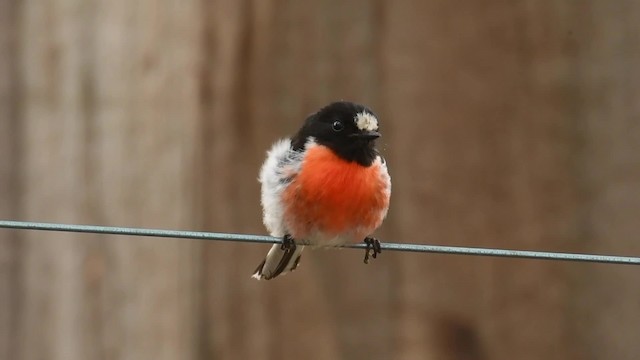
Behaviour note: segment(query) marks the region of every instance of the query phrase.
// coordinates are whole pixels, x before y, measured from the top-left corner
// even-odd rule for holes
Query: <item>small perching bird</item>
[[[304,245],[319,247],[339,245],[364,241],[367,245],[364,260],[367,264],[371,254],[374,259],[381,251],[380,242],[371,235],[381,224],[387,213],[391,190],[391,183],[386,164],[375,148],[375,140],[380,137],[378,120],[374,113],[367,107],[349,102],[334,102],[309,116],[295,136],[278,141],[272,146],[263,165],[259,176],[264,223],[271,235],[283,239],[281,244],[274,244],[252,277],[267,280],[295,269],[298,265]]]

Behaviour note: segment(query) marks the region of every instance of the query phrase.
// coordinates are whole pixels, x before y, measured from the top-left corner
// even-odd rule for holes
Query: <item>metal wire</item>
[[[282,240],[277,237],[243,234],[207,232],[118,227],[33,222],[0,220],[0,228],[31,230],[86,233],[120,235],[173,238],[258,243],[278,243]],[[640,265],[640,257],[615,256],[605,255],[570,253],[531,251],[487,248],[446,246],[399,243],[381,243],[382,250],[410,252],[431,253],[478,256],[518,258],[563,261],[569,261],[633,265]],[[349,248],[364,249],[366,244],[348,244],[340,247]]]

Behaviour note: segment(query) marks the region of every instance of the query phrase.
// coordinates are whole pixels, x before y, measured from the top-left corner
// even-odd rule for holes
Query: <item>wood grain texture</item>
[[[394,121],[391,163],[396,172],[394,202],[401,211],[392,212],[399,237],[449,245],[479,246],[532,249],[568,249],[568,244],[562,242],[575,236],[570,230],[575,205],[571,175],[566,169],[572,142],[570,125],[562,121],[571,115],[569,102],[559,101],[569,90],[565,85],[570,79],[561,66],[571,60],[563,53],[562,44],[541,43],[527,26],[540,26],[557,37],[563,37],[563,29],[555,29],[556,23],[548,21],[531,6],[526,10],[514,6],[509,7],[497,2],[469,7],[463,11],[451,4],[435,2],[416,8],[398,2],[389,13],[387,67],[389,110]],[[405,358],[566,358],[571,344],[556,341],[566,336],[568,321],[560,313],[568,301],[562,264],[432,256],[428,258],[404,256],[399,272],[402,303],[398,319],[398,340],[406,349]],[[537,84],[540,62],[536,56],[558,63],[558,72],[541,84]],[[416,274],[424,274],[423,281],[415,281]],[[418,33],[425,34],[419,40],[410,35]],[[409,153],[414,161],[404,160]],[[421,121],[413,120],[419,114]]]
[[[167,1],[0,1],[0,216],[27,220],[255,233],[265,233],[260,220],[258,169],[271,142],[293,133],[308,114],[332,100],[345,99],[369,104],[381,117],[381,149],[388,161],[394,187],[389,218],[377,234],[384,241],[634,255],[640,227],[633,217],[640,203],[638,188],[638,76],[637,5],[627,0],[605,5],[593,1],[577,4],[493,1],[463,6],[444,1]],[[638,351],[636,339],[639,288],[632,268],[609,266],[384,252],[380,258],[365,267],[360,251],[305,251],[299,270],[276,280],[256,282],[249,277],[269,247],[216,242],[2,231],[0,245],[0,358],[35,359],[632,359]]]
[[[198,117],[196,71],[198,36],[195,8],[168,2],[137,3],[138,9],[125,2],[49,1],[45,4],[25,1],[22,38],[22,78],[24,82],[24,110],[22,147],[24,172],[22,206],[25,218],[64,222],[118,224],[188,229],[193,226],[193,143]],[[26,233],[25,237],[20,287],[23,311],[19,315],[19,348],[16,359],[158,359],[193,358],[197,356],[199,293],[196,284],[200,267],[199,244],[157,240],[56,234]]]
[[[19,210],[18,205],[20,193],[19,179],[20,157],[18,146],[20,114],[21,107],[19,102],[21,91],[20,81],[17,75],[17,69],[19,65],[19,59],[17,54],[19,27],[18,15],[20,7],[16,2],[1,0],[0,5],[0,219],[14,219],[19,217]],[[17,314],[22,309],[16,289],[18,285],[21,245],[19,231],[3,231],[0,235],[0,358],[5,359],[14,358],[16,350],[15,343],[17,339],[15,332]]]
[[[584,25],[590,27],[578,38],[589,46],[581,47],[576,67],[580,83],[579,98],[584,106],[579,109],[579,116],[582,120],[583,149],[585,156],[580,168],[581,183],[584,193],[583,203],[587,206],[581,210],[581,238],[586,251],[640,255],[638,237],[640,225],[636,219],[640,206],[638,183],[640,176],[640,126],[638,122],[640,87],[640,75],[633,64],[640,61],[639,24],[629,20],[640,8],[636,2],[615,3],[595,3],[581,18]],[[575,291],[573,312],[577,320],[574,329],[582,344],[580,356],[586,359],[635,359],[638,352],[634,330],[640,323],[640,304],[637,300],[640,295],[640,285],[637,280],[637,269],[625,267],[589,267],[581,271],[574,271],[572,275],[578,285]]]

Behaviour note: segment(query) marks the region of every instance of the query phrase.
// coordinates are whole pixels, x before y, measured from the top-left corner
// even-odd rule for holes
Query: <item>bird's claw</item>
[[[281,245],[281,249],[287,251],[285,250],[295,249],[295,243],[293,239],[290,235],[289,236],[288,234],[283,237]]]
[[[366,244],[364,261],[365,264],[368,264],[370,255],[374,260],[377,256],[377,255],[381,253],[381,245],[379,241],[375,238],[370,237],[366,237],[364,240],[365,244]]]

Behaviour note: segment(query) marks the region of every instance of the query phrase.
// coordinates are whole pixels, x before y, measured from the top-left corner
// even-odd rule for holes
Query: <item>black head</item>
[[[295,150],[302,150],[310,137],[314,138],[315,142],[330,148],[338,155],[348,161],[354,161],[364,166],[370,166],[376,158],[375,139],[379,138],[377,117],[371,110],[364,106],[348,102],[334,102],[321,109],[316,113],[309,116],[302,127],[292,140],[292,145]]]

